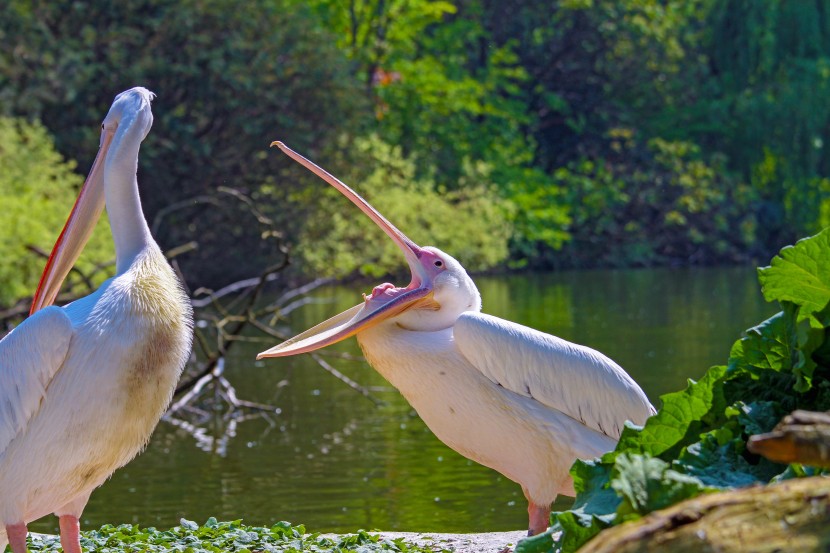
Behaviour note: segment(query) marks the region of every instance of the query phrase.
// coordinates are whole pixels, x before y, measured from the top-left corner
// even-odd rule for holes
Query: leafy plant
[[[373,553],[386,551],[396,553],[426,553],[434,550],[406,543],[402,539],[382,540],[377,536],[361,530],[354,534],[330,538],[308,533],[302,524],[295,526],[283,521],[269,527],[246,526],[239,521],[219,522],[211,516],[203,525],[182,518],[180,525],[165,531],[126,524],[117,526],[109,525],[82,533],[81,544],[85,551],[100,553],[144,552],[157,553],[174,551],[186,553],[231,553],[278,552],[283,553],[306,552],[318,553],[333,552],[348,552]],[[46,536],[42,538],[28,540],[29,551],[35,553],[62,552],[58,536]]]
[[[727,366],[714,366],[697,382],[691,381],[685,390],[663,396],[661,410],[642,427],[626,426],[617,448],[600,459],[576,462],[571,471],[578,496],[571,510],[552,514],[553,526],[549,532],[520,542],[517,553],[549,551],[573,552],[604,528],[631,520],[699,494],[758,483],[766,483],[812,472],[801,467],[775,464],[746,451],[748,436],[769,431],[784,415],[794,409],[830,410],[830,342],[827,338],[830,325],[830,228],[819,234],[782,250],[769,267],[759,269],[759,279],[766,300],[779,302],[783,311],[751,329],[732,348]],[[555,532],[563,532],[557,542],[551,538]]]

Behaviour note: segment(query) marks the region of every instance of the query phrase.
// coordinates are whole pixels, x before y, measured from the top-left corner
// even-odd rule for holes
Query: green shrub
[[[614,155],[598,159],[585,157],[554,172],[555,183],[564,191],[562,202],[570,207],[572,240],[564,247],[565,265],[613,265],[710,264],[745,260],[749,256],[757,225],[751,208],[756,195],[751,187],[727,175],[722,156],[704,156],[697,145],[689,142],[652,139],[643,144],[630,129],[613,129],[609,134]]]

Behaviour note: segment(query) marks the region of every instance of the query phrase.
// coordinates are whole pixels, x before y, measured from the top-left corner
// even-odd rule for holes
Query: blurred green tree
[[[830,221],[828,162],[822,154],[830,109],[821,103],[830,81],[830,63],[826,60],[830,0],[786,3],[779,0],[504,0],[257,0],[242,4],[228,0],[133,0],[114,4],[96,0],[80,0],[63,6],[40,1],[9,0],[0,9],[0,113],[44,120],[60,150],[83,166],[94,156],[98,122],[115,92],[139,83],[157,91],[157,131],[149,136],[140,158],[145,209],[154,225],[162,245],[172,246],[197,237],[201,251],[180,261],[194,282],[209,285],[248,275],[272,258],[280,235],[307,251],[327,235],[326,218],[314,217],[318,186],[304,171],[265,151],[269,140],[281,139],[311,158],[331,160],[326,165],[334,174],[367,178],[376,196],[394,198],[393,186],[403,186],[399,203],[413,203],[419,193],[436,205],[457,206],[474,197],[491,206],[479,214],[508,229],[512,265],[556,266],[726,262],[762,253]],[[390,156],[412,167],[412,186],[402,184]],[[251,202],[271,221],[266,229],[250,217]],[[297,257],[317,268],[329,242],[316,254]],[[215,193],[222,187],[233,187],[251,201],[225,201],[240,195]],[[474,253],[483,268],[504,256]]]
[[[826,101],[830,90],[830,0],[792,2],[777,0],[715,0],[709,19],[711,34],[706,44],[706,50],[718,88],[709,105],[720,121],[720,128],[713,138],[714,146],[729,156],[731,166],[758,189],[760,200],[756,209],[763,224],[759,226],[760,241],[770,248],[790,243],[799,236],[812,233],[828,222],[822,215],[830,201],[830,161],[824,149],[830,129],[830,104]]]
[[[415,164],[417,177],[434,183],[439,194],[461,192],[466,185],[489,184],[509,209],[516,244],[540,244],[557,249],[566,239],[567,207],[553,201],[541,206],[537,201],[558,198],[550,176],[534,165],[535,141],[526,131],[532,120],[526,100],[530,83],[514,49],[515,41],[507,38],[502,45],[495,43],[486,25],[485,6],[480,2],[356,0],[347,4],[321,0],[313,3],[325,25],[339,34],[341,45],[356,63],[354,69],[374,107],[374,123],[371,127],[385,143],[399,145],[402,155]],[[514,251],[521,254],[530,250],[515,246]]]
[[[567,266],[632,266],[710,264],[713,260],[732,262],[747,261],[750,243],[754,240],[758,222],[749,209],[757,196],[752,188],[729,176],[725,169],[723,156],[705,156],[695,144],[654,138],[643,144],[630,129],[618,128],[608,133],[616,154],[597,159],[583,158],[555,171],[556,181],[564,192],[566,203],[573,206],[570,232],[572,239],[563,247]]]
[[[201,285],[213,285],[252,274],[274,257],[274,243],[262,239],[262,230],[240,204],[215,195],[218,186],[230,186],[246,194],[255,194],[261,183],[275,180],[275,157],[266,151],[271,139],[282,139],[305,151],[323,149],[338,130],[350,127],[364,96],[349,77],[347,60],[336,48],[333,39],[302,6],[290,7],[271,0],[240,2],[229,0],[131,0],[123,2],[79,0],[68,3],[9,0],[0,9],[0,113],[43,121],[53,134],[59,151],[83,165],[92,161],[98,144],[99,125],[116,93],[139,84],[159,94],[154,106],[155,127],[141,148],[139,177],[145,212],[151,222],[164,207],[168,223],[158,229],[157,238],[163,246],[172,247],[194,239],[200,243],[198,255],[183,256],[179,261],[190,280]],[[287,216],[277,197],[262,197],[261,209],[280,224]],[[214,200],[182,204],[178,202],[209,195]]]

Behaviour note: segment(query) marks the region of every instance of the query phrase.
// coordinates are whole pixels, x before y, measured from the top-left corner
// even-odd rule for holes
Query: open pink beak
[[[277,140],[271,146],[277,146],[290,157],[310,170],[339,191],[355,204],[381,228],[402,250],[412,273],[412,279],[408,287],[398,288],[388,284],[376,287],[370,295],[365,297],[365,301],[270,349],[259,354],[257,358],[288,356],[312,351],[340,341],[408,309],[419,306],[435,306],[432,297],[433,287],[430,277],[420,261],[422,249],[408,238],[358,194],[338,179]]]
[[[54,303],[64,280],[77,260],[90,237],[105,205],[103,167],[114,133],[113,131],[103,131],[98,153],[66,223],[50,255],[36,291],[30,311],[30,315],[41,309]]]

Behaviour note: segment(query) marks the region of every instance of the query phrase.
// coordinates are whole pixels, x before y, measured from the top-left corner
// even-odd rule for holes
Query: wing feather
[[[0,456],[14,438],[24,431],[29,421],[37,412],[46,394],[46,389],[53,378],[63,365],[67,355],[73,331],[71,321],[61,308],[52,306],[39,311],[28,318],[0,341]]]
[[[515,323],[480,313],[466,312],[458,319],[454,327],[454,339],[459,350],[477,368],[492,381],[518,394],[530,397],[551,408],[562,412],[596,430],[616,439],[620,436],[625,419],[641,425],[655,411],[644,392],[620,366],[600,352]]]

